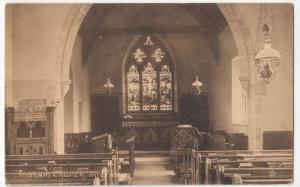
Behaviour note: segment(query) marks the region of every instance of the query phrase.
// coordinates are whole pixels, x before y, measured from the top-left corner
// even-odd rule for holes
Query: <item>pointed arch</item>
[[[133,40],[129,46],[124,56],[122,66],[122,81],[123,89],[122,87],[123,97],[123,113],[137,111],[172,112],[177,112],[177,79],[176,74],[177,74],[175,58],[170,48],[166,42],[161,36],[152,34],[153,35],[137,35]],[[157,93],[157,103],[149,106],[145,106],[146,100],[142,96],[146,94],[145,88],[147,83],[145,78],[150,75],[150,71],[155,72],[152,85],[148,82],[149,85],[155,87],[152,91],[153,94]],[[131,88],[138,87],[135,92],[139,91],[137,102],[128,111],[128,94],[129,90],[128,79],[128,73],[130,70],[131,67],[131,71],[136,71],[135,74],[136,80],[131,86]],[[164,105],[162,99],[163,95],[168,100],[166,94],[170,94],[168,91],[171,89],[171,98],[172,102],[173,103]],[[161,81],[163,77],[168,78],[162,81]],[[150,95],[151,90],[148,90]],[[143,51],[144,47],[146,51]],[[168,74],[168,69],[169,71],[169,77]],[[167,101],[164,103],[169,103]],[[138,83],[136,82],[138,79]],[[164,88],[164,92],[162,91]]]

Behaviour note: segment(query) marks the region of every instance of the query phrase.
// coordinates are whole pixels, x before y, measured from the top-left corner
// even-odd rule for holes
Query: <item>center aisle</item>
[[[174,172],[171,168],[169,164],[169,162],[161,161],[152,161],[150,160],[148,161],[145,160],[141,162],[138,161],[136,164],[134,176],[131,182],[132,185],[170,185],[179,184],[176,179],[175,173]]]

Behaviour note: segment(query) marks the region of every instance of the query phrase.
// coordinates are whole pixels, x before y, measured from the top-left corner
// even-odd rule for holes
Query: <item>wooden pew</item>
[[[104,153],[111,152],[112,148],[112,137],[111,135],[106,133],[107,134],[104,134],[92,137],[91,139],[91,143],[92,149],[94,153]]]
[[[191,178],[191,161],[192,157],[191,152],[192,149],[198,149],[199,145],[202,145],[205,139],[206,135],[209,137],[209,133],[205,133],[199,132],[197,128],[193,127],[190,125],[178,125],[177,127],[173,128],[172,127],[171,133],[172,143],[171,152],[172,158],[171,160],[174,172],[182,183],[186,184],[190,184]]]
[[[213,170],[216,165],[221,164],[225,165],[228,167],[239,167],[246,164],[252,164],[252,167],[262,166],[265,165],[265,167],[276,167],[276,165],[282,167],[283,163],[288,167],[292,167],[293,161],[293,155],[291,150],[289,150],[255,151],[232,150],[230,151],[192,151],[191,168],[191,184],[198,184],[202,183],[207,184],[212,183],[213,180],[216,180],[216,172]]]
[[[250,168],[227,168],[219,164],[216,168],[217,180],[217,184],[281,184],[292,183],[293,173],[293,168],[266,168],[262,167]]]
[[[94,183],[107,185],[118,184],[118,155],[115,151],[111,153],[74,154],[60,155],[32,155],[28,156],[20,155],[7,155],[5,160],[6,164],[5,166],[6,174],[6,184],[30,185],[33,184],[39,185],[43,184],[54,185],[90,185]]]
[[[130,136],[132,137],[126,137],[121,140],[117,141],[113,140],[114,144],[119,151],[120,169],[120,185],[129,185],[133,177],[135,169],[135,136]],[[121,147],[120,149],[118,148]]]
[[[129,165],[129,170],[131,177],[133,177],[135,168],[135,136],[131,137],[126,140],[126,144],[128,145],[128,149]]]
[[[191,184],[191,177],[192,161],[192,156],[191,151],[187,150],[183,150],[185,151],[173,151],[172,162],[173,169],[178,178],[181,183],[186,184]]]

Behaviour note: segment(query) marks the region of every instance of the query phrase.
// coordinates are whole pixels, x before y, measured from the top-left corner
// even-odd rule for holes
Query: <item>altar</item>
[[[139,150],[151,150],[170,149],[171,141],[171,131],[172,127],[176,127],[178,123],[178,121],[174,118],[166,118],[164,119],[161,115],[160,118],[156,118],[154,114],[150,116],[146,116],[149,118],[143,120],[138,118],[123,120],[121,123],[122,128],[127,131],[127,135],[130,136],[135,136],[136,138],[136,148]]]

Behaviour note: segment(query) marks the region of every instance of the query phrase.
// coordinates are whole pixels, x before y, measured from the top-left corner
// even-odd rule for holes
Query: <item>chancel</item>
[[[13,185],[92,185],[211,184],[284,184],[293,182],[293,4],[222,4],[216,3],[146,4],[6,4],[5,19],[5,168],[6,183]]]

